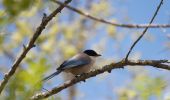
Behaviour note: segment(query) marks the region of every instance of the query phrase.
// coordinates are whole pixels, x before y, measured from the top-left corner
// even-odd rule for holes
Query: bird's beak
[[[100,54],[96,55],[99,56],[103,56]]]

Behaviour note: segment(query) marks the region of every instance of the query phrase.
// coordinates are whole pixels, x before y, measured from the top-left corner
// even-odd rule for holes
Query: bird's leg
[[[77,78],[81,76],[86,75],[86,73],[83,73],[75,75],[75,78]]]
[[[80,76],[82,76],[86,75],[86,73],[81,73]]]
[[[111,73],[111,70],[108,70],[108,73]]]
[[[75,78],[78,78],[79,76],[80,75],[75,75]]]
[[[80,76],[82,76],[86,75],[86,73],[81,73]],[[86,80],[83,80],[83,82],[86,82]]]
[[[78,76],[79,77],[86,75],[86,73],[83,73],[75,75],[75,79],[76,77],[78,80]],[[83,82],[86,82],[86,80],[83,80]]]

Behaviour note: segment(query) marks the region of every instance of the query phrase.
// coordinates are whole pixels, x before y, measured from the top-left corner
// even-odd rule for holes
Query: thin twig
[[[82,11],[78,9],[68,5],[66,5],[61,2],[56,0],[51,0],[54,2],[60,5],[63,5],[69,9],[79,14],[95,21],[96,21],[107,24],[119,27],[130,28],[147,28],[145,27],[154,28],[169,28],[170,26],[170,24],[123,24],[114,22],[108,21],[104,19],[95,17],[91,15],[88,13]]]
[[[128,58],[128,57],[134,47],[137,43],[144,35],[148,29],[150,27],[146,27],[142,33],[132,45],[127,54],[125,59],[127,62]],[[151,24],[155,18],[160,8],[163,3],[163,0],[161,0],[152,18],[150,22],[149,23],[150,26]]]
[[[47,92],[45,92],[37,93],[36,95],[32,96],[31,100],[38,100],[43,99],[58,93],[63,90],[71,86],[87,79],[103,73],[109,71],[113,69],[122,68],[123,68],[128,65],[135,66],[152,66],[158,68],[169,70],[170,70],[170,65],[165,64],[163,64],[168,62],[168,60],[138,60],[136,61],[132,60],[128,60],[127,62],[124,60],[121,61],[116,63],[112,63],[108,65],[106,65],[100,69],[93,71],[90,72],[82,75],[78,77],[64,83],[63,84],[52,89]]]
[[[4,78],[0,84],[0,95],[2,91],[8,82],[11,77],[15,72],[21,62],[25,57],[27,53],[28,53],[31,48],[35,46],[34,44],[36,40],[39,36],[41,33],[45,28],[49,21],[53,19],[52,18],[56,16],[56,14],[60,13],[61,11],[64,7],[65,6],[60,5],[62,6],[60,6],[48,16],[44,16],[40,25],[35,32],[33,36],[27,46],[25,46],[22,52],[18,58],[16,60],[9,71],[5,74]],[[71,2],[73,0],[67,0],[63,3],[66,4],[67,4]]]

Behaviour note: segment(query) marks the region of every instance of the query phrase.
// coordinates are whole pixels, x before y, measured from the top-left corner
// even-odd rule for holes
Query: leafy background
[[[41,88],[49,89],[63,83],[64,81],[68,80],[64,73],[43,84],[36,85],[37,81],[50,74],[66,59],[77,53],[90,48],[95,50],[103,55],[97,62],[95,68],[99,68],[108,63],[117,61],[124,57],[133,42],[141,33],[142,29],[137,29],[119,28],[90,20],[76,13],[64,8],[61,13],[54,18],[48,25],[39,38],[36,43],[36,47],[32,49],[24,60],[15,74],[10,81],[0,97],[1,100],[23,100],[27,99],[34,94],[40,91],[45,91]],[[170,87],[169,82],[170,78],[169,76],[170,72],[164,70],[152,68],[147,66],[145,67],[130,67],[130,66],[124,69],[119,69],[113,70],[111,74],[105,73],[94,78],[88,79],[86,83],[82,82],[75,86],[49,98],[49,100],[63,100],[67,99],[71,100],[73,99],[80,100],[160,100],[170,100]],[[3,79],[4,73],[8,71],[16,58],[23,48],[23,44],[27,44],[37,27],[40,23],[44,12],[48,15],[59,6],[50,0],[0,0],[0,74],[0,78]],[[125,23],[148,23],[160,0],[155,1],[151,0],[113,0],[87,0],[83,1],[73,0],[70,5],[99,18],[103,18],[111,21]],[[130,58],[133,59],[170,59],[170,29],[158,28],[156,29],[150,29],[145,36],[136,46]],[[169,12],[168,11],[170,3],[168,0],[165,0],[163,5],[154,23],[162,23],[166,24],[170,22]]]

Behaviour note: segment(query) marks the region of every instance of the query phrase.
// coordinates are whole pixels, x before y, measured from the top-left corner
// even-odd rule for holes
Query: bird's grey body
[[[72,73],[74,75],[78,75],[89,72],[95,61],[95,57],[101,56],[101,55],[96,53],[95,51],[91,50],[86,50],[82,53],[80,53],[65,61],[60,65],[61,66],[57,68],[57,71],[47,77],[42,80],[43,81],[48,80],[52,78],[62,72]]]
[[[67,61],[66,61],[58,68],[56,69],[59,70],[63,70],[64,72],[68,72],[74,74],[74,75],[78,75],[89,72],[95,61],[94,62],[95,58],[93,57],[91,57],[86,54],[82,53],[77,55],[76,55],[72,57],[72,58]]]

